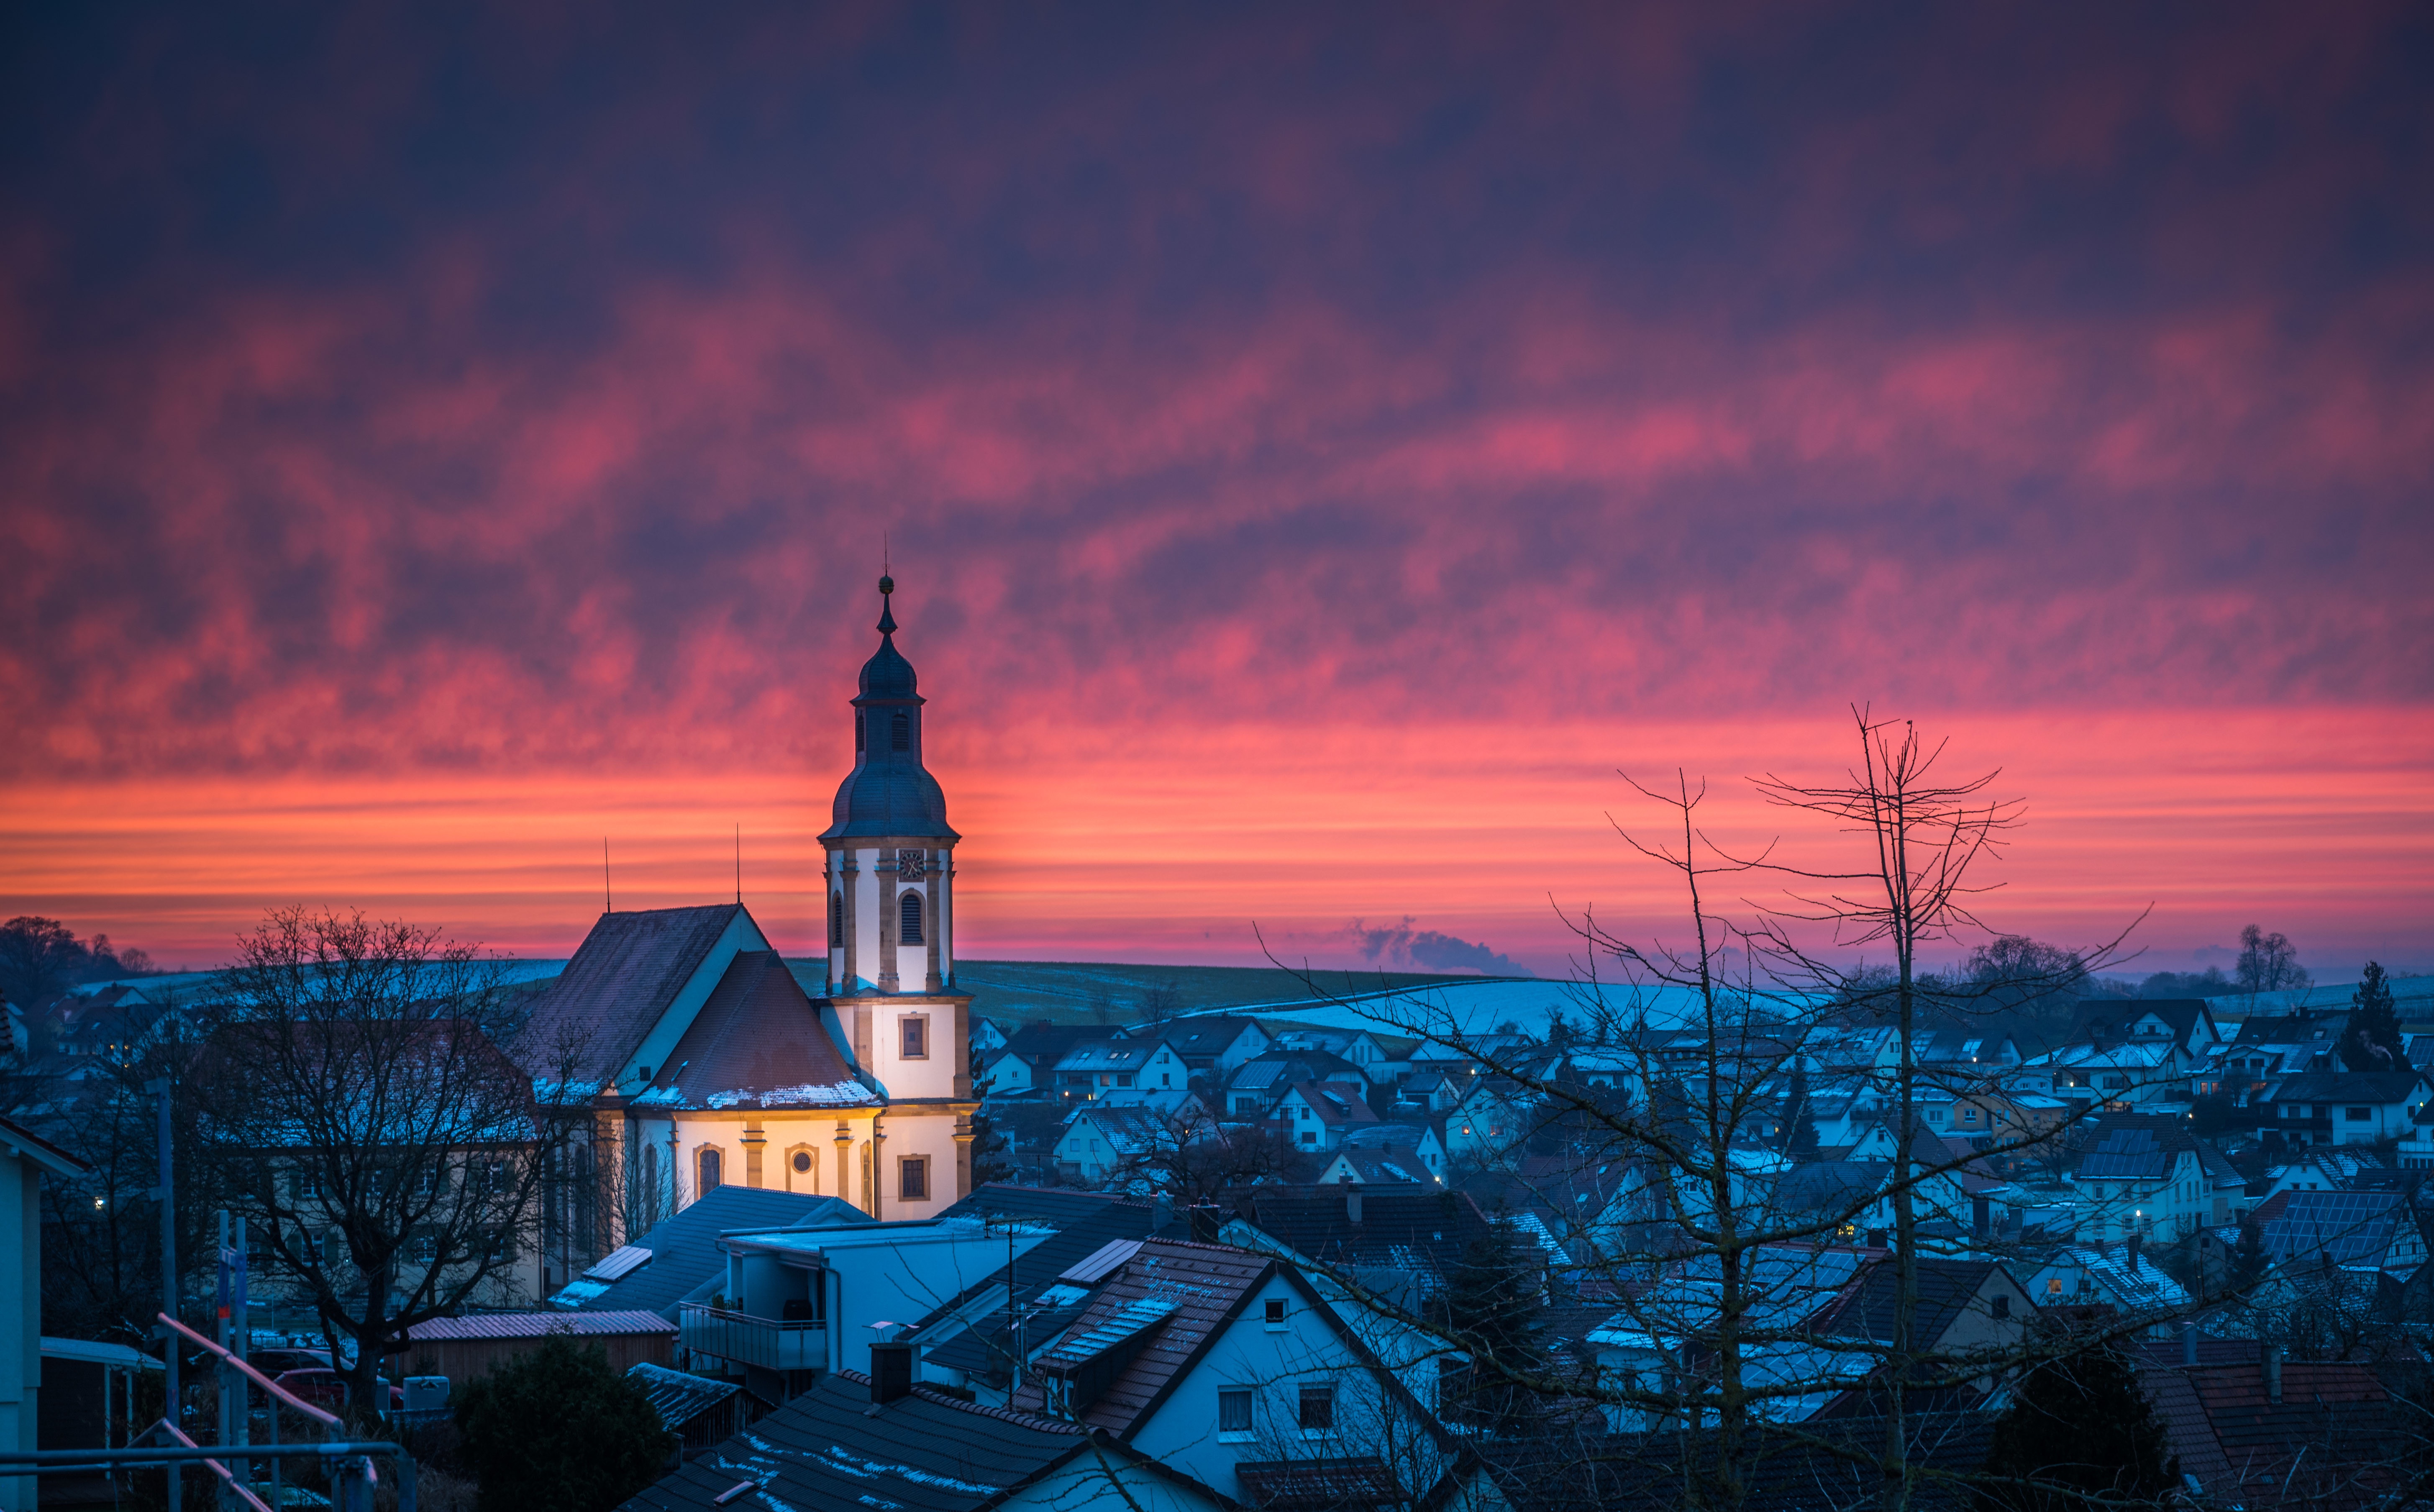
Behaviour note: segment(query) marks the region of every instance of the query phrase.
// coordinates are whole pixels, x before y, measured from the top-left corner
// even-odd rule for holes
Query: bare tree
[[[206,1010],[209,1034],[196,1072],[199,1140],[279,1279],[298,1291],[333,1338],[352,1341],[354,1400],[370,1402],[383,1355],[403,1347],[412,1324],[516,1291],[521,1260],[534,1257],[549,1171],[567,1146],[582,1109],[565,1076],[531,1076],[501,1049],[516,1029],[513,999],[472,947],[441,941],[435,931],[346,913],[280,910],[240,940],[237,964],[223,972]]]

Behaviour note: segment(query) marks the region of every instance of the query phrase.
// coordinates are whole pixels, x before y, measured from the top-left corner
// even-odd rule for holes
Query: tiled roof
[[[867,1107],[883,1100],[855,1078],[814,1004],[775,952],[739,952],[637,1103],[651,1106],[693,1108]]]
[[[1003,1300],[1010,1291],[1027,1308],[1069,1269],[1115,1240],[1140,1240],[1148,1236],[1155,1214],[1147,1205],[1112,1200],[1096,1194],[1069,1194],[990,1184],[948,1210],[944,1216],[1009,1216],[1053,1227],[1056,1231],[1018,1255],[1010,1267],[1003,1266],[920,1319],[909,1336],[919,1339],[938,1326],[980,1297],[998,1298],[1001,1304],[965,1332],[946,1338],[936,1349],[947,1349],[993,1329],[1002,1343],[1006,1335]],[[939,1360],[966,1370],[1009,1363],[1001,1349],[985,1361]],[[1052,1336],[1035,1317],[1028,1323],[1027,1341],[1034,1349]],[[1090,1203],[1066,1203],[1056,1199],[1089,1196]]]
[[[1323,1512],[1401,1503],[1407,1498],[1380,1456],[1369,1456],[1237,1463],[1235,1471],[1249,1504],[1262,1512]]]
[[[1231,1046],[1246,1026],[1257,1026],[1258,1021],[1250,1017],[1226,1015],[1195,1017],[1173,1021],[1156,1033],[1179,1054],[1191,1058],[1213,1057]]]
[[[1067,1331],[1070,1339],[1124,1327],[1146,1333],[1138,1350],[1095,1399],[1076,1405],[1077,1421],[1123,1436],[1140,1422],[1275,1267],[1273,1260],[1243,1249],[1154,1239],[1099,1292],[1088,1311]],[[1044,1400],[1040,1383],[1027,1383],[1013,1403],[1020,1410],[1038,1410]],[[1155,1319],[1146,1317],[1145,1309],[1165,1308]]]
[[[2309,1072],[2285,1078],[2271,1091],[2271,1102],[2347,1103],[2387,1105],[2407,1101],[2418,1089],[2424,1077],[2414,1071],[2363,1073],[2347,1071]]]
[[[1238,1199],[1241,1217],[1318,1268],[1398,1272],[1413,1276],[1432,1291],[1452,1274],[1466,1246],[1486,1229],[1490,1221],[1468,1195],[1451,1191],[1386,1189],[1363,1192],[1362,1221],[1351,1221],[1346,1195],[1340,1187],[1256,1190]]]
[[[2391,1483],[2389,1468],[2402,1444],[2386,1391],[2366,1365],[2285,1361],[2280,1401],[2271,1400],[2260,1360],[2237,1365],[2202,1366],[2183,1371],[2204,1408],[2242,1501],[2272,1504],[2346,1507],[2371,1504]],[[2215,1494],[2231,1501],[2229,1490]]]
[[[2003,1267],[1997,1262],[1970,1262],[1923,1257],[1916,1260],[1919,1294],[1912,1336],[1925,1350],[1936,1349],[1991,1279]],[[1843,1336],[1890,1340],[1896,1313],[1899,1267],[1890,1256],[1868,1265],[1857,1280],[1821,1313],[1817,1325],[1823,1332]]]
[[[555,1333],[577,1336],[660,1335],[675,1334],[677,1326],[653,1313],[636,1310],[579,1312],[553,1311],[480,1314],[429,1319],[410,1326],[407,1336],[417,1343],[482,1339],[541,1338]]]
[[[643,1391],[664,1424],[673,1432],[681,1432],[687,1423],[743,1389],[740,1384],[701,1377],[647,1362],[638,1362],[626,1371],[627,1381]]]
[[[1294,1089],[1316,1114],[1318,1122],[1329,1127],[1345,1125],[1374,1125],[1380,1122],[1355,1088],[1341,1084],[1330,1085],[1303,1081],[1294,1083]]]
[[[2139,1384],[2166,1430],[2170,1450],[2182,1473],[2195,1477],[2203,1489],[2229,1503],[2237,1479],[2218,1439],[2201,1396],[2187,1376],[2176,1370],[2149,1368],[2138,1372]]]
[[[631,1057],[743,908],[731,903],[681,908],[604,913],[565,968],[544,991],[520,1041],[527,1068],[546,1069],[563,1042],[579,1042],[587,1074],[611,1075]]]
[[[867,1377],[853,1371],[824,1373],[804,1394],[623,1503],[623,1512],[711,1512],[715,1498],[745,1481],[758,1488],[752,1507],[893,1509],[897,1512],[968,1512],[1003,1499],[1088,1448],[1082,1433],[1066,1425],[965,1403],[920,1386],[892,1403],[873,1404]]]
[[[722,1231],[807,1223],[859,1224],[873,1221],[859,1210],[836,1198],[725,1185],[693,1202],[634,1242],[634,1246],[651,1251],[651,1260],[610,1282],[577,1280],[549,1298],[551,1307],[587,1313],[639,1310],[672,1317],[677,1301],[725,1271],[726,1257],[716,1249],[715,1240]]]

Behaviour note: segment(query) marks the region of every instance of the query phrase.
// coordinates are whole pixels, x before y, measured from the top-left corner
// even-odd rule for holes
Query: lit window
[[[923,944],[922,922],[922,902],[919,894],[908,891],[902,895],[900,902],[900,942],[906,944]]]

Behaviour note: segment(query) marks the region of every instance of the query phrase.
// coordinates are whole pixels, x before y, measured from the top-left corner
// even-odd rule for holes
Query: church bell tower
[[[894,644],[893,578],[883,576],[879,647],[862,668],[852,709],[853,761],[834,798],[832,823],[819,837],[826,853],[830,996],[837,1001],[866,996],[945,996],[953,992],[953,848],[960,836],[948,825],[943,790],[922,764],[924,705],[913,667]]]

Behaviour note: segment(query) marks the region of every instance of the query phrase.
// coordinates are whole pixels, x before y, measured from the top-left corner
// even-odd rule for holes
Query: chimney
[[[2185,1366],[2195,1367],[2199,1363],[2198,1334],[2194,1322],[2185,1321],[2182,1329],[2183,1363]]]
[[[1887,1231],[1880,1228],[1876,1228],[1865,1230],[1865,1242],[1868,1248],[1886,1248]]]
[[[1214,1204],[1196,1204],[1187,1209],[1191,1238],[1195,1242],[1213,1245],[1219,1243],[1224,1220],[1222,1208]]]
[[[2283,1349],[2279,1345],[2266,1345],[2260,1349],[2266,1391],[2271,1403],[2279,1404],[2283,1398],[2282,1366],[2283,1362]]]
[[[2141,1235],[2134,1230],[2127,1235],[2125,1246],[2127,1268],[2134,1277],[2139,1267]]]
[[[1153,1234],[1162,1232],[1172,1224],[1174,1216],[1172,1197],[1163,1191],[1154,1194],[1151,1204],[1151,1230]]]
[[[1972,1195],[1973,1236],[1981,1243],[1989,1239],[1991,1227],[1991,1202],[1987,1194],[1981,1192]]]
[[[874,1343],[870,1346],[871,1382],[870,1399],[874,1405],[891,1402],[908,1395],[912,1388],[913,1344],[908,1341]]]
[[[1363,1222],[1363,1190],[1359,1184],[1348,1184],[1346,1188],[1346,1211],[1349,1222],[1356,1225]]]

